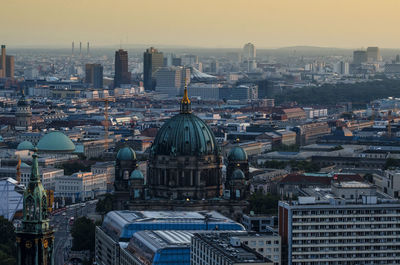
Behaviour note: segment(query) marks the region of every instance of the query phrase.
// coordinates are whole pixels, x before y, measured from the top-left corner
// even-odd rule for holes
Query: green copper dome
[[[151,150],[151,155],[195,156],[203,155],[218,154],[218,147],[213,133],[206,123],[195,115],[189,112],[185,112],[181,111],[181,113],[176,115],[170,119],[160,128],[154,141]]]
[[[144,176],[140,170],[136,169],[133,171],[132,172],[130,176],[130,179],[144,179]]]
[[[117,159],[121,161],[137,160],[136,159],[136,154],[132,148],[130,147],[125,147],[121,149],[120,149],[117,154]]]
[[[234,179],[245,179],[245,176],[242,170],[238,169],[235,169],[232,175],[233,180]]]
[[[64,133],[60,132],[50,132],[42,137],[39,142],[38,141],[37,147],[39,151],[54,152],[72,152],[75,150],[75,146],[73,143]]]
[[[34,147],[32,143],[28,141],[25,141],[21,142],[19,145],[18,143],[17,150],[33,150],[34,148]]]
[[[228,155],[228,159],[230,162],[241,161],[247,161],[248,158],[247,154],[244,150],[244,149],[238,146],[234,146],[230,151]]]

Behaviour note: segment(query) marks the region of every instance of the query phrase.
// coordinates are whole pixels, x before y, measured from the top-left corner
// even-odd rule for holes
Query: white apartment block
[[[308,197],[301,197],[296,201],[279,201],[279,233],[282,239],[282,249],[288,255],[282,257],[283,264],[296,265],[312,265],[327,264],[331,265],[342,264],[400,264],[400,202],[384,194],[377,191],[369,184],[357,182],[340,183],[334,182],[331,189],[311,188],[301,190]]]

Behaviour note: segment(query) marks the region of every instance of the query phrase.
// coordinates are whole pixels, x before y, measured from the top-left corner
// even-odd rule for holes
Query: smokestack
[[[74,56],[74,40],[72,43],[72,56]]]

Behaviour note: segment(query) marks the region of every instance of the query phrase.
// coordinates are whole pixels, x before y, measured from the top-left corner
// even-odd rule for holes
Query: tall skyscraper
[[[86,64],[85,69],[85,83],[91,84],[93,88],[103,88],[103,66],[100,64]]]
[[[0,78],[5,78],[6,76],[6,47],[5,45],[1,45],[1,49],[0,62]]]
[[[242,57],[245,63],[246,62],[247,64],[247,71],[249,72],[255,69],[256,67],[256,49],[253,43],[248,43],[244,45],[243,50],[243,55]]]
[[[162,66],[163,68],[163,53],[152,47],[149,47],[144,54],[144,64],[143,68],[144,82],[144,88],[147,90],[154,90],[156,86],[155,74]]]
[[[15,70],[14,56],[7,55],[6,58],[6,77],[9,78],[14,78],[14,68]]]
[[[114,87],[119,87],[123,84],[130,84],[131,82],[131,74],[128,70],[128,52],[122,49],[119,49],[115,54],[115,72],[114,83]]]
[[[363,50],[357,50],[353,52],[353,64],[358,65],[359,65],[368,61],[367,52]]]
[[[50,265],[54,264],[54,232],[50,225],[48,210],[48,202],[46,192],[40,180],[37,156],[36,151],[33,156],[30,181],[27,188],[25,189],[23,201],[23,212],[22,225],[16,230],[17,260],[17,265]]]
[[[6,47],[5,45],[1,45],[0,65],[0,78],[14,78],[14,56],[7,56],[6,53]]]
[[[367,58],[369,62],[376,62],[381,61],[381,58],[380,51],[379,47],[368,47],[367,50]]]

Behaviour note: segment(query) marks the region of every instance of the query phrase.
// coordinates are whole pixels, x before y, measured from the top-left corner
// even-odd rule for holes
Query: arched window
[[[42,219],[47,219],[47,200],[46,196],[43,196],[42,199]]]
[[[33,198],[30,196],[28,196],[26,200],[26,220],[33,220],[34,218],[35,207]]]

